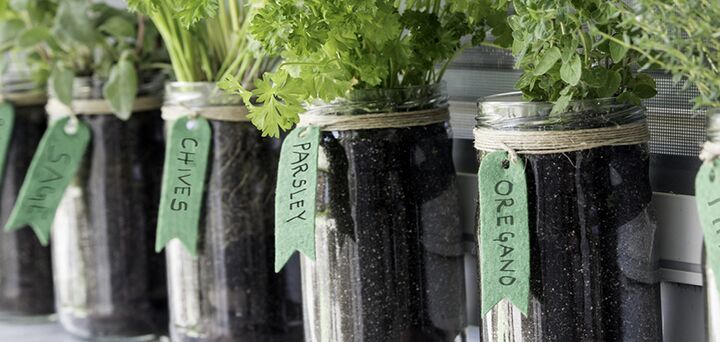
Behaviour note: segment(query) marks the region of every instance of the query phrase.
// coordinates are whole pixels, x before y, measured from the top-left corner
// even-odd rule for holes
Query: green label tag
[[[7,158],[6,154],[12,137],[12,132],[14,123],[14,119],[15,115],[14,108],[11,104],[7,103],[0,103],[0,175],[1,177],[5,169],[5,163]]]
[[[718,289],[720,292],[720,185],[720,160],[715,160],[702,165],[696,177],[696,182],[695,186],[697,206],[701,224],[704,233],[706,256],[706,261],[712,269],[717,279]]]
[[[205,180],[211,142],[211,129],[207,120],[201,117],[194,119],[183,117],[174,122],[168,135],[166,149],[156,241],[156,251],[160,252],[171,239],[178,239],[193,256],[197,256],[197,247],[200,216],[202,211]]]
[[[52,224],[58,206],[67,187],[75,175],[91,138],[91,133],[88,127],[82,122],[73,121],[69,116],[56,121],[47,129],[40,142],[22,186],[16,203],[6,226],[6,230],[18,229],[28,225],[32,227],[42,244],[46,246],[49,241]]]
[[[510,162],[506,152],[493,152],[483,157],[478,174],[480,206],[480,226],[479,231],[481,276],[482,316],[486,315],[491,309],[505,297],[526,315],[528,306],[530,269],[528,199],[524,162],[519,159]]]
[[[296,250],[301,252],[311,259],[315,259],[315,213],[318,153],[320,140],[320,131],[318,127],[310,126],[306,127],[299,127],[290,132],[283,143],[279,163],[277,182],[275,206],[275,269],[278,273]]]

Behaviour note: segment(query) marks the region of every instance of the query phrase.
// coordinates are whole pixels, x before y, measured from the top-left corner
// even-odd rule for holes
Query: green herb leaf
[[[560,70],[560,75],[563,81],[570,85],[574,86],[578,84],[581,78],[582,74],[582,62],[580,58],[577,54],[573,54],[567,62],[563,64]]]
[[[629,48],[612,39],[609,43],[609,52],[610,50],[611,57],[615,63],[621,63],[624,58],[629,50]]]
[[[102,32],[107,33],[117,38],[121,38],[134,37],[136,34],[136,32],[134,24],[128,20],[122,17],[118,16],[114,16],[105,21],[98,29]]]
[[[50,75],[50,86],[57,99],[66,105],[70,107],[73,99],[73,94],[74,72],[61,64],[57,64]]]
[[[543,53],[541,58],[535,67],[533,74],[536,76],[540,76],[546,74],[561,58],[561,53],[560,49],[556,47],[551,47],[553,48],[548,49]]]
[[[38,44],[53,38],[47,28],[41,27],[37,27],[28,29],[20,33],[15,42],[16,48],[27,48],[32,47]]]
[[[112,67],[110,72],[110,76],[103,89],[103,94],[106,100],[117,117],[123,120],[129,119],[132,113],[132,108],[138,92],[138,80],[135,65],[127,58],[120,60],[117,64]]]
[[[96,30],[88,16],[88,2],[81,0],[63,0],[59,5],[57,14],[55,19],[54,32],[60,35],[66,36],[80,43],[93,47],[97,40]]]

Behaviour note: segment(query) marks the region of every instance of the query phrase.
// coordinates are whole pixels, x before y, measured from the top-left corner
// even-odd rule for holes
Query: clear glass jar
[[[660,300],[659,263],[655,238],[655,226],[648,213],[652,193],[649,182],[649,153],[647,144],[625,146],[608,146],[573,152],[537,155],[520,155],[526,162],[529,198],[530,230],[530,299],[527,318],[505,299],[483,318],[482,341],[544,342],[561,341],[662,341]],[[643,108],[618,103],[613,99],[575,101],[564,114],[551,114],[552,103],[523,102],[518,93],[487,97],[480,104],[478,127],[502,130],[539,131],[590,129],[637,122],[645,119]],[[479,151],[479,160],[485,153]]]
[[[123,121],[112,115],[83,115],[78,118],[90,127],[92,139],[76,177],[68,188],[57,212],[53,228],[53,261],[58,315],[63,328],[74,335],[95,340],[150,340],[163,333],[167,325],[167,310],[164,256],[154,252],[155,235],[164,152],[163,125],[159,110],[134,113],[129,120]],[[102,99],[101,82],[86,77],[75,80],[74,95],[76,99]],[[142,93],[161,96],[161,87],[144,85]]]
[[[458,194],[452,157],[452,142],[447,122],[415,127],[323,132],[319,158],[316,224],[316,261],[302,258],[303,290],[306,342],[367,342],[428,341],[437,342],[465,341],[464,330],[466,324],[463,244],[458,209]],[[447,97],[444,83],[430,86],[399,89],[354,90],[346,99],[311,108],[310,112],[331,115],[360,115],[374,113],[422,110],[447,107]]]
[[[708,342],[720,342],[720,288],[718,282],[718,277],[707,262],[705,247],[703,247],[703,277],[704,281],[703,288],[706,298],[706,334]],[[708,141],[716,143],[720,143],[720,110],[715,110],[709,113],[707,136]]]
[[[41,245],[32,229],[26,228],[9,232],[0,232],[0,320],[26,321],[48,320],[54,313],[54,299],[50,248]],[[16,105],[14,126],[6,157],[5,169],[0,171],[2,177],[2,189],[0,193],[0,219],[3,225],[7,222],[36,149],[47,125],[44,102],[32,105]],[[19,80],[4,84],[2,88],[6,97],[15,94],[33,92],[34,83],[26,81]]]
[[[167,256],[171,320],[170,329],[172,341],[189,341],[298,342],[303,340],[299,266],[297,261],[278,274],[274,273],[274,193],[280,142],[262,137],[259,132],[250,122],[233,122],[209,120],[212,130],[212,144],[205,188],[206,195],[200,225],[198,255],[195,259],[176,239],[170,242],[166,250]],[[166,86],[166,105],[199,108],[211,106],[241,106],[242,100],[217,88],[214,83],[171,83]]]

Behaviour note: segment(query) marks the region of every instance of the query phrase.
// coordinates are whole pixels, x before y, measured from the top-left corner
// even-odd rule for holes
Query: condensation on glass
[[[628,146],[608,146],[574,152],[525,156],[529,196],[531,273],[529,307],[526,317],[507,301],[503,301],[482,319],[482,340],[495,342],[608,341],[662,341],[661,324],[659,266],[655,237],[655,226],[647,212],[652,193],[649,182],[649,155],[646,143]],[[612,99],[589,100],[574,102],[564,114],[551,114],[552,103],[523,102],[519,93],[487,97],[480,105],[478,127],[502,130],[549,131],[586,129],[615,126],[645,120],[643,108],[619,103]],[[479,151],[479,160],[485,154]]]
[[[259,131],[249,122],[231,122],[210,120],[212,131],[212,144],[205,188],[206,193],[200,225],[198,255],[194,258],[177,240],[171,241],[166,250],[167,256],[171,321],[170,328],[173,341],[299,342],[303,340],[299,263],[297,259],[277,275],[274,271],[274,192],[280,141],[262,137]],[[241,98],[227,94],[212,83],[171,83],[166,86],[166,105],[192,110],[212,106],[237,106],[242,104]]]
[[[88,339],[150,339],[163,333],[167,325],[167,310],[164,256],[154,252],[154,240],[159,199],[163,154],[163,123],[158,110],[134,113],[129,120],[123,121],[112,115],[91,115],[78,117],[91,129],[92,139],[76,176],[68,188],[57,212],[53,228],[53,261],[58,314],[63,327],[72,334]],[[102,99],[101,82],[87,78],[80,78],[75,80],[74,95],[76,99]],[[141,85],[141,94],[161,96],[162,85],[150,83]]]
[[[717,280],[718,275],[715,275],[713,270],[707,262],[705,255],[705,249],[703,249],[703,274],[704,282],[703,287],[706,297],[706,313],[707,341],[712,342],[720,341],[720,288]],[[716,143],[720,143],[720,110],[716,110],[709,113],[707,137],[708,141]]]
[[[312,342],[354,341],[362,342],[430,341],[435,342],[465,341],[463,329],[466,325],[463,244],[458,211],[458,196],[452,154],[452,143],[447,122],[417,127],[323,132],[319,158],[316,225],[316,260],[302,259],[303,290],[306,340]],[[447,107],[447,98],[444,83],[432,86],[390,90],[382,89],[353,91],[346,99],[312,107],[311,112],[327,115],[360,115],[372,113],[411,111]]]
[[[50,248],[42,246],[30,226],[11,232],[0,232],[0,320],[31,321],[48,319],[54,312],[54,299]],[[5,169],[0,171],[2,177],[2,191],[0,195],[0,218],[2,226],[6,223],[15,204],[16,199],[33,156],[47,125],[44,104],[29,106],[15,106],[15,121],[12,130],[12,137],[7,151]],[[1,88],[4,94],[32,92],[35,85],[30,81],[18,79],[4,83]]]

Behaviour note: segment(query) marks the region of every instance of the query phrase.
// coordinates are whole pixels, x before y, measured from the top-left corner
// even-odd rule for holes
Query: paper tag
[[[519,309],[523,314],[527,315],[529,292],[530,266],[528,202],[528,196],[524,162],[520,159],[509,161],[507,152],[493,152],[483,157],[478,174],[480,206],[480,226],[479,230],[481,275],[482,317],[503,299],[507,299]]]
[[[301,252],[311,259],[315,260],[315,214],[318,152],[320,140],[320,128],[311,126],[299,127],[290,132],[284,141],[282,146],[278,170],[275,205],[275,269],[278,273],[296,250]]]
[[[7,156],[7,152],[12,136],[15,115],[14,108],[11,104],[7,103],[0,103],[0,177],[4,173]]]
[[[90,129],[83,123],[66,117],[53,122],[43,136],[29,168],[14,208],[6,225],[6,230],[15,230],[28,225],[32,227],[42,245],[48,245],[51,229],[57,208],[67,187],[75,175],[91,138]]]
[[[183,117],[174,122],[168,135],[166,149],[156,241],[156,252],[161,251],[171,239],[178,239],[193,256],[197,256],[197,248],[200,218],[202,213],[204,189],[211,142],[211,129],[207,120],[202,117],[191,119],[187,117]]]
[[[699,216],[704,235],[706,256],[706,261],[714,272],[718,286],[718,291],[720,291],[720,160],[713,160],[715,161],[703,163],[696,177],[695,192]]]

